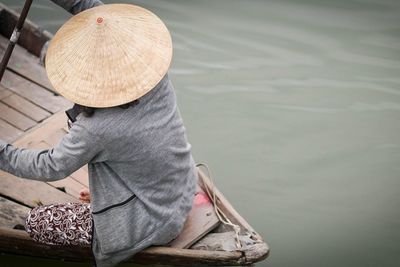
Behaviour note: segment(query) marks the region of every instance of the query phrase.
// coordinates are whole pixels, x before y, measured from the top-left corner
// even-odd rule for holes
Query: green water
[[[271,248],[271,257],[255,266],[277,267],[400,266],[400,1],[378,0],[306,0],[277,0],[273,1],[251,0],[206,0],[190,1],[144,0],[131,2],[149,8],[164,20],[172,33],[174,45],[174,59],[170,73],[176,88],[179,103],[196,160],[208,163],[218,186],[237,209],[267,241]],[[35,0],[29,17],[42,27],[53,32],[69,17],[65,12],[48,1]],[[58,266],[51,262],[36,262],[20,258],[1,257],[1,266]],[[23,1],[2,1],[19,10]],[[85,266],[69,264],[64,266]]]

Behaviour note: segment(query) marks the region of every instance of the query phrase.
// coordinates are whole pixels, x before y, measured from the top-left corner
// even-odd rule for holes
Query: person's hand
[[[80,194],[79,199],[80,200],[85,203],[90,203],[90,193],[88,189],[83,189],[78,193]]]

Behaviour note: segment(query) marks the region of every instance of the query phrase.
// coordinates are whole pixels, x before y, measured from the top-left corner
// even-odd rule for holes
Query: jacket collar
[[[77,117],[84,109],[84,107],[80,105],[76,104],[74,104],[74,106],[70,109],[66,111],[65,112],[70,121],[73,123],[75,122]]]

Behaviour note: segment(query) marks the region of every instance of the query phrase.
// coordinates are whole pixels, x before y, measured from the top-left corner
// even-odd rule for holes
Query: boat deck
[[[39,58],[31,54],[18,44],[15,48],[0,86],[0,138],[8,142],[12,142],[47,118],[71,105],[71,103],[62,97],[55,94],[51,85],[47,78],[44,67],[39,64]],[[8,41],[5,37],[0,35],[0,55],[4,54]]]
[[[46,76],[44,67],[39,64],[39,58],[33,55],[18,44],[15,48],[0,86],[0,138],[19,147],[38,149],[45,149],[55,146],[67,132],[64,110],[73,104],[55,93]],[[50,204],[56,202],[77,201],[81,189],[88,188],[88,178],[87,167],[85,166],[67,178],[59,181],[46,183],[17,178],[7,173],[0,171],[0,193],[1,209],[0,226],[12,226],[23,223],[28,207],[33,207],[39,204]],[[5,37],[0,35],[0,57],[4,54],[8,41]],[[10,213],[18,216],[7,216]]]

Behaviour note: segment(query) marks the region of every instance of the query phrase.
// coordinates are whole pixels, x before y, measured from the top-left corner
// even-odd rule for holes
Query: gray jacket
[[[88,163],[92,211],[94,226],[93,251],[98,267],[112,266],[151,245],[166,244],[178,235],[192,206],[197,178],[196,168],[185,133],[185,129],[177,107],[176,98],[172,85],[167,74],[154,89],[139,99],[138,103],[126,109],[120,107],[97,109],[92,117],[85,117],[80,114],[68,133],[54,149],[37,151],[16,148],[0,140],[0,168],[17,176],[42,181],[52,181],[62,179]]]

